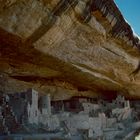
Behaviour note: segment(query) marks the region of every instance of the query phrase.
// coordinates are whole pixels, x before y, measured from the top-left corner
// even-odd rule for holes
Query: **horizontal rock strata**
[[[59,86],[53,81],[60,81],[57,83],[69,83],[75,90],[71,96],[76,95],[81,95],[86,91],[85,95],[90,96],[100,95],[103,96],[119,93],[121,93],[128,97],[133,98],[139,97],[139,87],[140,76],[139,71],[140,67],[139,54],[140,41],[134,34],[129,24],[127,23],[113,0],[51,0],[53,1],[45,0],[22,0],[20,1],[12,0],[0,2],[1,7],[0,14],[0,57],[1,89],[3,91],[11,92],[14,91],[24,90],[28,87],[34,87],[44,93],[49,90],[46,86],[53,86],[52,90]],[[65,89],[66,87],[62,85],[62,89]],[[67,89],[71,89],[69,85]],[[63,94],[67,96],[67,92]],[[18,87],[14,85],[19,85]]]

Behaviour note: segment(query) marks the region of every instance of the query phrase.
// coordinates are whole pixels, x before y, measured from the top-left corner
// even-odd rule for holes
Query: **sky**
[[[128,22],[131,26],[136,34],[139,36],[140,36],[140,0],[115,0],[115,2],[118,6],[124,17]]]

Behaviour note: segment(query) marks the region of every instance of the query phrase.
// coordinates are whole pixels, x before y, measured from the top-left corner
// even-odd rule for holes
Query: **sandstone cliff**
[[[140,89],[140,75],[139,71],[140,67],[139,53],[140,43],[138,37],[134,36],[133,32],[129,24],[125,20],[113,0],[32,0],[1,0],[0,3],[0,90],[3,92],[13,93],[14,92],[22,91],[30,87],[32,87],[40,91],[40,93],[44,93],[48,92],[51,93],[54,99],[64,99],[73,96],[78,96],[80,95],[93,97],[104,96],[113,96],[120,93],[131,98],[136,98],[140,97],[139,91]]]

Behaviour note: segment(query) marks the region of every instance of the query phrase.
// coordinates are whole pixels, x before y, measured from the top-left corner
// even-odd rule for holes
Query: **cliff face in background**
[[[40,91],[40,93],[51,93],[53,99],[65,99],[74,96],[78,96],[80,95],[94,97],[114,96],[116,94],[123,94],[127,97],[134,98],[140,97],[139,90],[140,92],[140,75],[139,71],[140,67],[139,55],[140,42],[138,38],[132,34],[133,32],[130,26],[124,19],[119,10],[116,6],[113,0],[33,0],[2,0],[0,3],[0,90],[7,93],[12,93],[22,91],[30,87],[32,87]]]

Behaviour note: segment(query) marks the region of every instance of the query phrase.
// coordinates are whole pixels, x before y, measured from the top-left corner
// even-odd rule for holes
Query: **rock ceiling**
[[[101,95],[110,96],[117,93],[121,93],[127,96],[127,97],[136,98],[140,97],[139,90],[140,92],[140,75],[139,71],[140,67],[139,55],[140,42],[138,38],[132,34],[133,32],[130,26],[124,19],[113,0],[33,0],[1,0],[0,3],[0,87],[1,91],[9,92],[10,93],[24,90],[29,87],[33,87],[37,89],[41,92],[46,92],[57,93],[55,97],[60,98],[69,92],[67,96],[71,95],[97,96]],[[63,95],[61,95],[62,91],[63,88]]]

